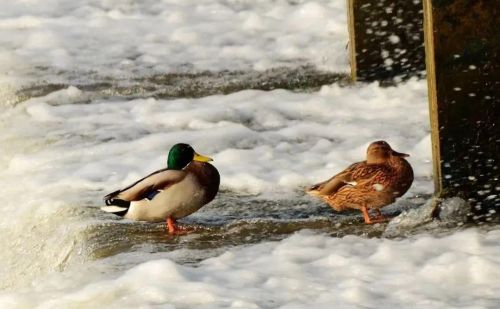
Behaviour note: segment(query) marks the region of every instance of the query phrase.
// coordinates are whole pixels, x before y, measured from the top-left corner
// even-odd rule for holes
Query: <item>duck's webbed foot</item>
[[[381,212],[379,208],[375,209],[376,215],[372,220],[372,222],[379,223],[386,222],[390,220],[392,218],[384,216]]]
[[[180,235],[189,233],[194,231],[196,229],[192,228],[185,227],[179,226],[177,225],[175,219],[174,219],[171,217],[167,217],[166,222],[166,230],[167,228],[169,234],[174,235]]]
[[[361,209],[365,223],[368,224],[381,223],[386,222],[390,219],[384,216],[383,216],[380,210],[381,209],[375,209],[376,213],[377,213],[376,217],[372,218],[370,218],[367,207],[365,206],[364,205]]]

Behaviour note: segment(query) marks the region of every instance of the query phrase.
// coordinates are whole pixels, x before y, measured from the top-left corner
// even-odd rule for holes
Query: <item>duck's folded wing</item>
[[[151,195],[158,190],[164,190],[170,186],[181,181],[185,177],[186,173],[184,171],[163,169],[155,172],[139,180],[127,187],[123,189],[115,191],[105,196],[104,199],[107,205],[114,205],[113,200],[136,201],[141,200]]]
[[[314,195],[328,195],[336,193],[339,189],[346,185],[350,184],[355,181],[356,171],[360,169],[362,166],[366,165],[365,161],[361,162],[358,162],[351,165],[349,167],[325,181],[314,185],[307,189],[307,192]]]

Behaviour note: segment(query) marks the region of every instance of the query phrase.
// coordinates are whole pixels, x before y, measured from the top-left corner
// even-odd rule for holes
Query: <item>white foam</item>
[[[38,72],[36,67],[43,67],[58,71],[94,72],[100,75],[117,77],[181,71],[266,69],[278,66],[297,66],[309,63],[325,70],[346,71],[348,67],[345,46],[347,42],[347,29],[345,1],[319,0],[312,2],[267,1],[263,0],[250,2],[213,0],[209,1],[188,0],[176,1],[138,1],[130,2],[102,0],[79,3],[69,0],[47,1],[2,1],[0,17],[0,44],[4,49],[0,55],[0,68],[9,69],[0,73],[28,76]],[[8,59],[16,59],[16,63],[23,63],[24,71],[14,63],[10,64]]]
[[[401,240],[369,239],[352,236],[334,238],[303,231],[279,242],[268,242],[230,250],[218,256],[205,260],[195,267],[180,265],[160,255],[127,270],[111,275],[100,272],[103,262],[89,263],[84,274],[74,270],[62,275],[55,275],[39,286],[38,293],[31,291],[0,294],[0,305],[16,308],[40,306],[37,308],[64,308],[76,305],[97,308],[146,306],[168,308],[186,307],[215,308],[340,308],[378,307],[445,308],[468,307],[494,308],[500,301],[500,284],[497,279],[500,275],[500,234],[498,230],[485,233],[472,229],[441,238],[422,235],[417,238]]]
[[[6,126],[14,124],[30,138],[44,142],[54,142],[55,146],[33,154],[15,155],[6,164],[11,172],[19,173],[37,168],[56,168],[51,174],[64,178],[79,172],[91,175],[102,173],[101,181],[113,175],[104,186],[115,185],[116,178],[128,182],[127,174],[141,175],[164,165],[166,154],[170,146],[181,141],[191,143],[201,152],[213,156],[216,165],[223,175],[222,184],[225,189],[258,193],[287,191],[330,176],[354,161],[363,160],[367,144],[374,140],[385,139],[397,150],[410,153],[410,161],[415,167],[418,191],[427,193],[425,186],[431,171],[425,82],[412,81],[398,88],[378,88],[375,84],[359,87],[324,86],[319,93],[301,94],[278,90],[272,92],[244,91],[226,96],[216,96],[197,99],[163,100],[141,99],[124,102],[95,102],[91,104],[67,104],[85,101],[86,95],[74,87],[52,93],[44,97],[32,99],[9,113],[5,120]],[[303,175],[300,182],[295,175]],[[98,142],[110,139],[105,143]]]
[[[429,177],[430,163],[430,147],[426,141],[428,136],[426,90],[424,81],[411,81],[397,88],[379,88],[376,84],[362,85],[353,87],[325,86],[318,92],[306,94],[280,90],[270,91],[244,91],[224,96],[214,96],[197,99],[164,100],[144,99],[125,101],[94,101],[90,104],[79,104],[88,100],[88,95],[73,86],[29,101],[0,113],[0,140],[2,146],[0,181],[20,185],[0,187],[0,199],[2,210],[6,215],[0,221],[5,239],[23,239],[19,248],[1,252],[5,271],[13,270],[12,280],[18,280],[15,269],[29,269],[28,274],[63,265],[86,256],[76,256],[72,237],[85,229],[82,217],[73,217],[84,205],[102,206],[101,198],[107,192],[127,185],[155,170],[165,166],[168,149],[175,143],[184,142],[192,144],[196,150],[215,159],[214,163],[221,173],[221,188],[240,195],[251,194],[270,199],[285,196],[294,196],[307,186],[331,176],[355,161],[363,160],[368,143],[374,140],[386,139],[395,149],[413,155],[409,159],[415,170],[416,179],[407,196],[432,192],[432,184]],[[30,244],[40,242],[39,250],[53,245],[40,240],[40,237],[62,239],[68,250],[73,252],[69,260],[62,255],[60,259],[42,258],[33,260],[32,255],[21,254]],[[67,234],[59,226],[62,221],[73,234]],[[26,235],[25,230],[37,229],[37,235]],[[40,256],[42,252],[32,248],[32,254]],[[14,219],[16,228],[10,227]]]

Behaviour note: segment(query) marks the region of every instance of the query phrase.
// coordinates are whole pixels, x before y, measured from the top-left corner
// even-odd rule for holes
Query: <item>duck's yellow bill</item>
[[[195,153],[193,160],[200,162],[208,162],[213,161],[213,159],[209,157],[201,155],[197,153]]]

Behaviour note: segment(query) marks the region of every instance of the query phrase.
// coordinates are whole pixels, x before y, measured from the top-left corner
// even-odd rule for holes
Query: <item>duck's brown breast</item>
[[[218,171],[214,166],[209,163],[193,161],[189,165],[186,169],[186,171],[193,173],[196,177],[200,185],[200,189],[204,191],[204,195],[205,203],[212,201],[215,197],[218,191],[220,183],[220,175]]]
[[[413,170],[411,166],[408,161],[403,158],[399,157],[393,157],[390,161],[391,169],[393,170],[392,175],[392,179],[393,178],[391,182],[395,196],[399,197],[403,195],[408,191],[411,186],[414,179],[414,175]]]

